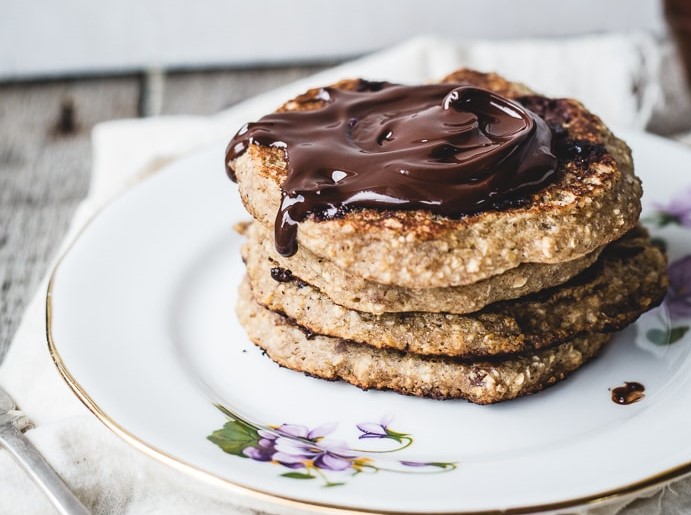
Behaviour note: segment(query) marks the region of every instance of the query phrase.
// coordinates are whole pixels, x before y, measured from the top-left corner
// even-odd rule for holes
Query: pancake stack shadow
[[[241,252],[248,272],[240,290],[237,313],[251,340],[279,365],[326,380],[342,380],[364,389],[383,389],[435,399],[463,398],[478,404],[489,404],[532,394],[558,382],[596,356],[612,335],[661,302],[667,287],[666,258],[638,224],[641,188],[634,176],[628,148],[577,103],[555,104],[497,76],[462,70],[446,78],[447,82],[470,84],[493,90],[527,104],[552,125],[552,129],[561,136],[558,149],[560,176],[555,183],[532,195],[526,204],[454,220],[418,212],[353,212],[332,220],[309,220],[299,226],[297,252],[288,258],[276,252],[272,223],[279,203],[285,164],[278,149],[253,145],[232,164],[244,203],[255,220],[240,227],[247,239]],[[583,154],[590,149],[581,134],[600,140],[600,150],[586,159]],[[576,110],[583,120],[575,124]]]

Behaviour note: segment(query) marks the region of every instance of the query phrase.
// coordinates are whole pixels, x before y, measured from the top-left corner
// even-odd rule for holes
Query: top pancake
[[[485,88],[517,101],[544,119],[553,131],[558,162],[557,179],[540,191],[494,209],[453,219],[420,210],[411,211],[362,209],[346,212],[339,218],[319,220],[311,216],[298,225],[298,244],[353,274],[375,282],[412,288],[429,288],[471,284],[526,263],[558,263],[578,258],[620,237],[635,225],[640,213],[641,185],[634,175],[630,149],[608,130],[598,117],[588,112],[579,102],[569,99],[550,99],[536,95],[523,85],[512,83],[494,74],[484,74],[468,70],[460,70],[445,78],[443,82]],[[281,198],[281,186],[288,172],[284,150],[252,144],[247,151],[228,165],[234,170],[243,202],[254,218],[268,228],[272,228]],[[282,111],[317,109],[323,104],[317,96],[319,90],[312,90],[281,106]],[[350,89],[357,87],[359,80],[339,82],[336,87]]]

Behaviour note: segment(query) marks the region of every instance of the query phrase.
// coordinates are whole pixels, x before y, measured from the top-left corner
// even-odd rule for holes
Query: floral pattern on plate
[[[680,320],[691,318],[691,255],[686,255],[671,262],[668,268],[669,278],[669,290],[664,302],[669,315],[669,322],[663,323],[663,327],[650,329],[646,334],[648,340],[657,345],[667,345],[675,343],[681,340],[689,330],[689,325],[675,325]],[[643,219],[644,223],[659,228],[670,226],[677,226],[691,229],[691,188],[688,188],[665,204],[654,203],[655,210],[652,214]],[[655,236],[652,240],[664,248],[668,247],[665,239]]]
[[[646,336],[651,343],[658,345],[668,345],[681,341],[689,330],[689,325],[677,325],[680,320],[688,321],[691,316],[691,255],[687,255],[672,262],[668,267],[669,287],[664,302],[669,319],[661,318],[661,327],[651,329],[647,331]]]
[[[691,228],[691,186],[673,198],[665,204],[657,203],[653,204],[655,211],[650,215],[643,219],[644,223],[658,227],[664,227],[670,225],[676,225]]]
[[[325,424],[313,429],[300,425],[285,423],[279,426],[261,426],[245,420],[221,405],[215,406],[229,418],[223,427],[214,432],[206,438],[228,454],[277,465],[289,470],[280,475],[286,478],[303,480],[320,479],[325,487],[345,485],[345,479],[364,473],[376,473],[380,471],[403,473],[435,473],[453,471],[458,465],[452,462],[427,462],[377,459],[376,455],[394,453],[410,447],[414,441],[411,435],[392,430],[389,426],[392,418],[384,418],[379,423],[365,422],[356,425],[359,440],[375,439],[396,442],[393,448],[374,450],[356,449],[343,441],[326,438],[338,427],[336,423]]]

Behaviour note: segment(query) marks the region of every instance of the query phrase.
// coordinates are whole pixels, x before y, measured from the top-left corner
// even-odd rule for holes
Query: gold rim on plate
[[[61,376],[79,399],[102,423],[118,436],[143,453],[169,466],[215,485],[220,485],[237,494],[263,502],[295,509],[299,509],[343,515],[369,514],[395,515],[401,512],[348,507],[287,497],[256,488],[243,485],[201,469],[169,454],[141,439],[120,425],[100,408],[70,372],[60,356],[52,334],[52,297],[54,280],[62,262],[85,231],[100,214],[124,193],[132,190],[131,186],[98,209],[78,232],[62,254],[52,270],[47,289],[46,300],[46,335],[49,353]],[[691,461],[643,479],[609,490],[559,502],[530,506],[481,511],[439,512],[404,512],[408,515],[492,515],[499,514],[514,515],[555,511],[567,508],[600,505],[648,491],[691,473]],[[143,182],[160,173],[160,169],[135,184]]]

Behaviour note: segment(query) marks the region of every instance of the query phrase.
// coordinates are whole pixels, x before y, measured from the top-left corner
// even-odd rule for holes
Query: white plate
[[[149,454],[208,478],[220,479],[247,496],[307,509],[328,506],[349,510],[404,512],[453,512],[549,510],[639,491],[691,471],[691,333],[672,344],[658,345],[648,339],[664,337],[671,327],[691,326],[690,318],[679,317],[677,300],[672,321],[663,307],[655,310],[618,335],[600,357],[566,381],[537,395],[485,408],[462,401],[434,401],[360,389],[341,383],[329,383],[279,368],[250,343],[234,314],[236,290],[244,270],[239,255],[240,238],[232,229],[233,223],[247,218],[223,169],[223,150],[220,146],[182,160],[123,195],[96,217],[64,257],[54,273],[48,297],[49,341],[57,366],[75,392],[106,425]],[[655,219],[655,210],[686,195],[691,213],[691,152],[675,144],[643,134],[623,134],[634,149],[638,172],[644,180],[646,216]],[[300,450],[317,465],[309,470],[244,457],[261,453],[243,448],[259,446],[257,429],[286,424],[316,428],[327,424],[330,435],[311,450]],[[654,233],[667,241],[672,262],[691,253],[691,231],[672,222]],[[282,436],[259,429],[263,445],[293,454],[310,443],[286,436],[303,430],[284,426]],[[609,389],[629,381],[643,382],[647,393],[641,401],[625,406],[612,403]],[[376,438],[358,438],[384,421],[389,430]],[[334,439],[353,450],[333,452]],[[225,426],[215,437],[229,452],[207,438]],[[691,261],[685,275],[687,289],[691,283]],[[222,406],[239,421],[233,422],[215,404]],[[434,463],[419,467],[410,462]]]

